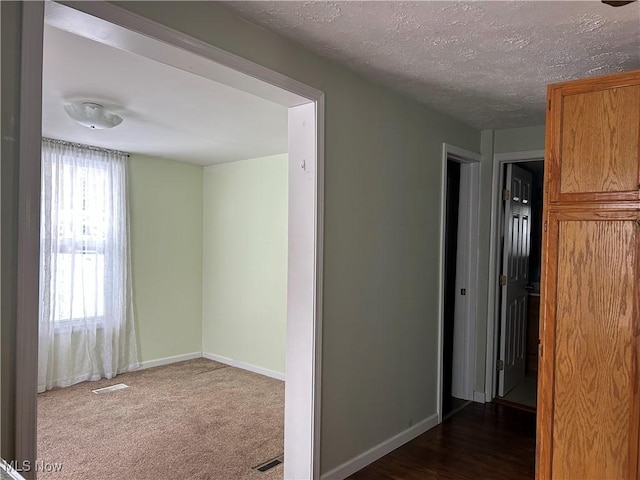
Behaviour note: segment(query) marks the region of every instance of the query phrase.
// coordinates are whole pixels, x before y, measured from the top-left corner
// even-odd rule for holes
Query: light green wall
[[[134,300],[134,312],[136,320],[139,355],[142,362],[201,351],[202,293],[202,189],[203,167],[138,155],[132,155],[129,159],[129,176],[131,247]]]
[[[437,379],[438,279],[441,154],[443,141],[473,151],[479,151],[481,132],[375,84],[272,33],[241,20],[223,6],[210,2],[121,2],[122,7],[186,33],[324,91],[326,95],[325,147],[324,278],[322,377],[321,471],[326,472],[436,413]]]
[[[205,169],[204,175],[203,312],[202,343],[203,352],[218,355],[284,374],[285,370],[287,283],[287,237],[288,205],[287,184],[288,156],[284,154],[230,163]]]
[[[498,281],[489,277],[490,231],[491,213],[493,206],[492,195],[493,156],[497,153],[502,153],[540,150],[544,149],[545,125],[539,126],[497,130],[486,130],[482,132],[481,149],[482,162],[481,167],[481,187],[479,249],[479,277],[480,281],[478,295],[478,317],[476,329],[476,369],[475,390],[479,392],[485,392],[486,355],[489,283]]]

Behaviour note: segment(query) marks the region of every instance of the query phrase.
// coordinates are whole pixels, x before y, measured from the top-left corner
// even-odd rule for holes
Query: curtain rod
[[[42,137],[42,140],[47,142],[54,143],[62,145],[70,146],[108,153],[123,155],[127,157],[131,157],[129,153],[116,150],[110,149],[73,142],[70,142],[62,140],[45,137]]]

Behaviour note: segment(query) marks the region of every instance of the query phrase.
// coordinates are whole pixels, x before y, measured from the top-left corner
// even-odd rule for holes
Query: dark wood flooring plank
[[[487,479],[526,480],[534,478],[535,445],[535,413],[494,404],[472,404],[439,425],[351,476],[351,480],[415,480],[436,479],[469,480]]]

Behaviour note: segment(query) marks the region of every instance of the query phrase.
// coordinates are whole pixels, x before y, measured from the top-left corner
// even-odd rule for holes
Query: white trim
[[[517,163],[544,160],[544,150],[532,150],[528,151],[497,153],[493,155],[490,234],[489,270],[486,351],[485,382],[485,401],[490,402],[495,398],[496,386],[496,362],[497,356],[496,352],[498,329],[496,327],[499,298],[498,280],[501,249],[499,231],[502,222],[501,191],[504,180],[503,168],[506,163]]]
[[[443,155],[446,154],[450,158],[461,161],[461,163],[476,163],[481,161],[481,154],[474,152],[469,151],[443,142]]]
[[[141,362],[140,363],[138,368],[130,371],[142,370],[155,367],[162,366],[184,361],[200,358],[204,357],[203,356],[202,352],[193,352],[191,353],[183,354],[169,357],[165,357],[157,359]]]
[[[288,213],[289,224],[288,237],[287,321],[285,405],[284,478],[314,478],[313,462],[305,442],[317,445],[317,438],[312,432],[316,424],[314,418],[318,399],[311,384],[306,383],[305,379],[316,377],[317,360],[313,355],[313,339],[319,332],[313,329],[313,313],[308,307],[310,302],[317,306],[314,293],[319,285],[317,280],[316,259],[318,249],[314,250],[316,234],[316,213],[317,191],[315,187],[317,170],[316,165],[310,160],[316,156],[316,133],[315,129],[317,110],[315,103],[289,107],[288,118],[288,190],[289,194]],[[309,429],[308,436],[303,437],[301,425],[307,425]]]
[[[419,436],[439,424],[439,415],[435,413],[422,421],[402,432],[390,438],[326,473],[322,475],[321,480],[341,480],[346,478],[391,452]]]
[[[495,162],[504,163],[516,163],[533,161],[544,160],[544,149],[536,150],[514,152],[496,153],[493,157],[495,166]]]
[[[29,461],[33,465],[37,457],[36,443],[37,407],[38,324],[39,308],[38,292],[39,288],[40,212],[41,138],[42,106],[41,96],[42,84],[43,29],[44,7],[43,2],[23,2],[22,6],[20,120],[18,207],[18,255],[16,337],[16,370],[15,409],[15,460],[22,462]],[[24,476],[28,479],[35,478],[35,472],[29,471]],[[34,23],[36,28],[30,28]]]
[[[486,403],[486,400],[485,393],[483,392],[474,391],[473,396],[473,401],[479,403]]]
[[[321,394],[320,390],[321,368],[322,290],[323,266],[322,262],[324,207],[323,202],[324,182],[324,92],[245,59],[106,2],[70,2],[61,6],[76,13],[80,11],[106,21],[106,27],[110,24],[130,30],[201,56],[248,76],[290,92],[288,107],[295,107],[313,105],[313,114],[305,126],[313,131],[313,146],[304,153],[311,177],[307,183],[311,193],[303,199],[304,207],[314,220],[303,225],[314,230],[304,234],[303,248],[292,253],[292,242],[289,242],[289,276],[293,273],[300,282],[300,297],[295,300],[300,308],[295,312],[288,310],[287,335],[289,339],[293,327],[307,322],[302,330],[308,350],[301,359],[287,358],[287,395],[294,401],[285,401],[285,443],[296,447],[291,451],[285,450],[285,478],[319,478],[320,463]],[[23,119],[30,119],[27,127],[29,139],[37,137],[40,148],[41,90],[25,77],[27,71],[42,79],[42,54],[24,47],[21,52],[23,64],[21,84],[23,96],[28,96],[29,106],[20,112]],[[28,414],[22,430],[25,455],[35,461],[35,393],[32,397],[26,390],[21,390],[16,402]],[[32,4],[40,8],[40,15],[29,14],[31,8],[25,8],[23,18],[23,34],[33,45],[43,30],[42,2],[26,2],[25,6]],[[33,322],[23,316],[18,318],[18,322],[30,326],[18,341],[29,348],[22,348],[25,356],[37,354],[37,319]],[[24,255],[19,260],[18,281],[28,285],[37,285],[37,270],[31,269],[38,256]],[[20,189],[25,204],[39,213],[38,188]],[[21,215],[18,228],[38,229],[37,215],[30,217]],[[23,303],[30,309],[37,308],[37,298],[31,287]],[[292,265],[291,258],[304,252],[311,258],[303,265]],[[22,368],[37,373],[37,362],[30,365],[23,362]],[[18,376],[18,384],[28,383],[30,376]],[[27,183],[35,179],[27,173]],[[290,200],[290,204],[301,205],[297,200]],[[25,143],[34,148],[35,140]],[[302,102],[294,96],[303,97],[308,101]],[[286,101],[287,95],[282,95],[280,102]],[[31,242],[37,242],[40,236],[36,235]],[[287,408],[298,403],[294,411]],[[293,224],[290,217],[289,226],[291,232]],[[308,404],[300,404],[308,399]]]
[[[479,160],[472,164],[466,163],[461,164],[461,171],[466,171],[466,184],[461,185],[463,189],[468,188],[461,197],[466,202],[465,209],[467,213],[468,228],[464,229],[467,234],[461,237],[464,241],[463,248],[466,243],[466,249],[462,253],[464,284],[466,289],[464,313],[465,321],[464,342],[465,362],[463,368],[464,400],[472,400],[475,383],[476,361],[476,338],[478,283],[479,240],[480,168]]]
[[[443,366],[444,294],[444,261],[446,202],[447,162],[448,158],[461,163],[461,168],[468,168],[468,191],[464,192],[462,184],[460,192],[469,194],[466,199],[469,224],[469,228],[466,237],[467,249],[463,253],[464,261],[465,281],[467,292],[465,310],[465,336],[466,355],[464,363],[464,385],[465,400],[473,400],[476,366],[476,341],[475,336],[477,319],[479,242],[480,166],[481,155],[447,144],[443,142],[442,155],[442,164],[440,218],[439,278],[438,299],[438,370],[437,407],[438,421],[442,422]]]
[[[285,381],[285,374],[274,371],[257,366],[244,362],[225,357],[220,355],[203,352],[201,357],[231,366],[279,380]]]
[[[258,96],[290,107],[306,103],[310,100],[317,100],[324,92],[251,61],[139,15],[106,2],[76,2],[70,1],[65,3],[52,2],[47,5],[47,23],[56,27],[119,49],[133,52],[166,63],[175,63],[161,50],[177,48],[212,61],[227,69],[215,73],[215,78],[202,71],[194,71],[193,66],[183,65],[171,65],[254,94]],[[137,34],[165,42],[159,49],[140,38]],[[108,30],[114,26],[121,27],[114,31]],[[65,18],[59,18],[62,11]],[[89,14],[90,18],[78,12]]]
[[[324,161],[325,149],[325,96],[322,92],[315,102],[315,162],[314,223],[315,227],[314,238],[314,273],[315,279],[314,286],[313,307],[315,316],[312,327],[313,343],[314,347],[311,353],[312,365],[312,383],[310,387],[312,392],[312,436],[311,440],[312,450],[312,467],[311,471],[313,479],[319,479],[321,465],[320,458],[321,436],[321,404],[322,354],[323,289],[324,243],[324,189],[325,167]]]

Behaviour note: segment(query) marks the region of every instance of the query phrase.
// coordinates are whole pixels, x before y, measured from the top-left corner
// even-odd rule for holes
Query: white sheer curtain
[[[42,188],[38,391],[67,386],[83,381],[109,378],[138,366],[132,304],[126,174],[126,154],[43,138],[42,153]]]

